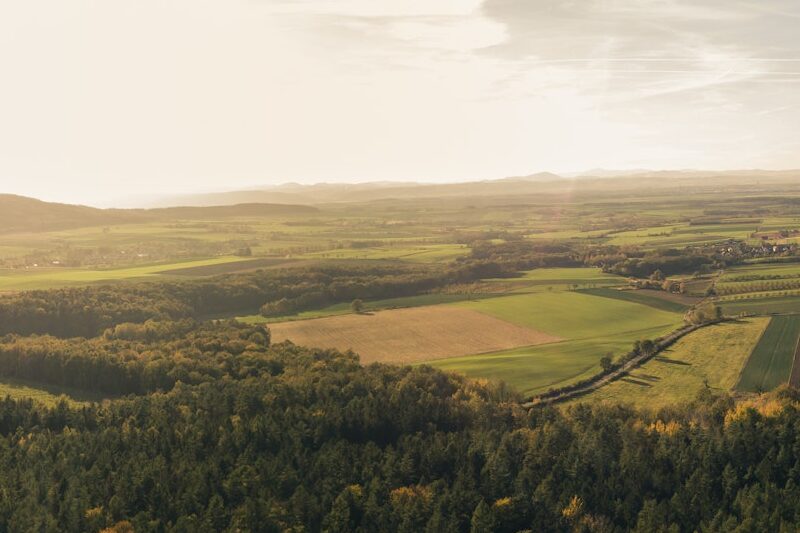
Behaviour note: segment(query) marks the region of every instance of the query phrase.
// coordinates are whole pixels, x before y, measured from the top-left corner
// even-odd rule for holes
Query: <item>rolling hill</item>
[[[352,183],[321,183],[305,185],[294,183],[266,186],[256,189],[167,197],[158,201],[155,205],[212,206],[257,202],[279,204],[321,205],[325,204],[409,200],[470,198],[479,201],[488,198],[518,199],[525,196],[540,200],[545,199],[543,195],[553,196],[582,194],[593,196],[599,193],[611,198],[618,192],[639,190],[643,187],[653,190],[680,189],[687,186],[696,186],[699,179],[708,188],[735,186],[758,192],[765,186],[796,181],[800,175],[800,171],[735,170],[731,171],[697,171],[693,170],[663,171],[636,170],[620,171],[594,170],[568,178],[547,172],[489,180],[448,183],[388,182]]]
[[[162,220],[197,219],[240,216],[299,215],[309,215],[318,211],[314,207],[298,205],[252,203],[211,207],[174,207],[154,209],[101,209],[85,206],[45,202],[40,200],[16,195],[0,194],[0,233],[42,232],[93,226],[114,225],[147,222]]]

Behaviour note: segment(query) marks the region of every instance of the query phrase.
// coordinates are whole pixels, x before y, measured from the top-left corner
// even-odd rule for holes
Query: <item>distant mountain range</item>
[[[226,206],[204,207],[176,207],[149,209],[100,209],[86,206],[52,203],[15,195],[0,194],[0,233],[50,231],[81,227],[150,222],[164,220],[189,219],[200,219],[212,217],[285,215],[289,214],[308,215],[317,212],[317,208],[306,206],[254,203]]]
[[[505,202],[564,203],[580,198],[590,200],[601,197],[612,200],[633,189],[663,190],[702,186],[708,188],[743,187],[755,193],[766,192],[771,184],[800,185],[800,170],[772,171],[756,170],[712,171],[683,170],[673,171],[634,170],[622,171],[595,169],[570,178],[547,172],[482,181],[437,184],[410,182],[377,182],[350,184],[323,183],[311,185],[292,183],[249,190],[189,195],[165,198],[149,208],[119,209],[101,209],[85,206],[51,203],[20,196],[0,194],[0,233],[59,230],[80,227],[161,221],[217,218],[221,217],[287,215],[308,216],[318,212],[316,205],[369,202],[416,201],[460,201],[461,205],[481,205],[487,202]]]
[[[656,171],[644,169],[624,170],[593,169],[587,172],[565,176],[547,172],[490,180],[435,184],[415,182],[322,183],[307,185],[291,183],[248,190],[239,190],[168,197],[158,201],[155,205],[187,205],[200,206],[229,205],[248,202],[265,202],[277,204],[298,204],[309,205],[333,203],[432,198],[505,197],[590,190],[594,187],[609,187],[615,180],[620,186],[627,187],[639,179],[642,185],[652,187],[676,186],[683,180],[696,180],[702,178],[712,183],[732,179],[750,178],[754,180],[782,180],[800,178],[800,171],[794,170],[778,171],[755,170],[713,171],[683,170],[669,171]]]

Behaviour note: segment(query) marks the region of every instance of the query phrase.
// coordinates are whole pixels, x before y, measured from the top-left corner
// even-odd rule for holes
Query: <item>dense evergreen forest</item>
[[[694,404],[650,415],[625,407],[579,405],[561,412],[553,407],[524,411],[504,388],[471,382],[424,367],[359,366],[356,356],[280,345],[261,353],[265,363],[242,377],[233,373],[216,380],[192,385],[177,384],[171,391],[79,408],[46,408],[8,399],[0,403],[0,529],[4,531],[212,531],[475,531],[794,531],[800,524],[800,416],[798,398],[788,391],[755,407],[735,406],[729,398],[706,396]]]

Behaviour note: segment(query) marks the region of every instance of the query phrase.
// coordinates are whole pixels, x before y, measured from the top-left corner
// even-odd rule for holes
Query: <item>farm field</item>
[[[661,310],[631,302],[618,300],[585,294],[578,291],[550,291],[504,296],[476,301],[463,302],[455,305],[474,310],[526,327],[530,327],[558,336],[571,339],[592,338],[630,332],[646,331],[661,327],[669,328],[682,322],[680,314]]]
[[[769,391],[780,385],[788,382],[790,375],[800,332],[800,315],[782,315],[773,317],[751,354],[736,385],[737,390],[745,392],[756,392]]]
[[[673,295],[663,291],[649,290],[620,290],[605,288],[592,288],[588,289],[581,289],[580,292],[588,294],[638,303],[665,311],[681,313],[686,311],[690,306],[691,298],[686,297],[680,298],[680,295]]]
[[[415,308],[381,311],[370,314],[351,315],[271,324],[271,331],[275,342],[290,340],[296,344],[356,351],[364,363],[379,362],[405,363],[432,360],[460,355],[554,342],[561,339],[552,335],[512,324],[471,310],[450,306],[428,306]]]
[[[95,283],[158,277],[167,278],[170,270],[177,269],[184,272],[190,268],[219,269],[223,265],[230,263],[240,264],[243,258],[235,256],[208,259],[112,269],[98,270],[58,268],[59,267],[24,270],[0,270],[0,291],[29,290]]]
[[[738,321],[719,324],[700,329],[679,340],[672,346],[628,375],[589,394],[576,399],[571,403],[603,401],[629,403],[637,406],[655,409],[693,398],[707,386],[715,391],[730,391],[736,384],[741,370],[770,320],[763,317],[754,317]]]
[[[565,338],[562,342],[540,346],[522,347],[510,350],[467,356],[432,362],[432,366],[478,378],[502,379],[525,394],[531,394],[586,377],[598,371],[600,358],[605,355],[619,356],[629,351],[636,340],[659,337],[677,328],[682,322],[682,314],[660,310],[636,303],[569,291],[544,292],[492,298],[475,302],[463,302],[455,305],[479,311],[507,321]]]
[[[626,278],[612,274],[606,273],[598,268],[541,268],[524,272],[520,279],[541,283],[566,284],[611,284],[624,283]]]
[[[247,259],[235,261],[185,266],[158,271],[159,275],[196,277],[211,276],[223,274],[247,271],[262,268],[266,268],[285,265],[294,260],[272,257]]]
[[[70,406],[79,406],[94,402],[100,402],[105,399],[103,396],[83,391],[39,383],[35,383],[13,378],[3,377],[0,381],[0,398],[10,397],[14,399],[30,399],[42,404],[53,407],[63,400]]]
[[[460,294],[432,293],[415,296],[401,297],[369,301],[364,302],[364,311],[369,312],[390,309],[406,308],[437,305],[493,297],[497,294],[486,293],[482,294]],[[332,305],[321,309],[310,310],[284,316],[266,317],[259,314],[242,316],[237,316],[236,320],[251,324],[266,323],[271,324],[281,322],[319,318],[349,314],[353,314],[350,302],[346,302]]]
[[[751,314],[758,315],[789,313],[800,313],[800,297],[796,296],[781,296],[779,297],[749,298],[738,300],[721,300],[719,303],[725,313],[729,315]]]
[[[396,247],[388,247],[384,246],[364,248],[351,248],[314,252],[306,254],[302,257],[313,258],[338,259],[394,259],[404,261],[430,263],[448,262],[469,253],[469,249],[464,245],[437,244],[418,246],[404,245],[400,241]]]
[[[657,327],[649,329],[603,337],[597,337],[589,339],[567,340],[557,343],[526,347],[491,353],[452,358],[429,362],[431,366],[444,370],[463,374],[469,377],[502,380],[523,394],[528,395],[543,392],[550,388],[564,385],[590,376],[600,371],[599,359],[606,354],[618,356],[629,351],[636,340],[658,337],[671,331],[674,327]]]
[[[800,263],[768,263],[764,264],[751,264],[732,267],[726,270],[720,279],[721,282],[738,281],[745,279],[765,279],[789,277],[800,277]]]

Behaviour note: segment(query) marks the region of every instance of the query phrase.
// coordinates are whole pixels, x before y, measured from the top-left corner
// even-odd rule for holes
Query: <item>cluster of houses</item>
[[[726,258],[751,258],[795,255],[798,249],[797,243],[780,244],[772,243],[765,241],[758,244],[752,245],[745,242],[733,239],[727,241],[710,245],[719,256]]]

